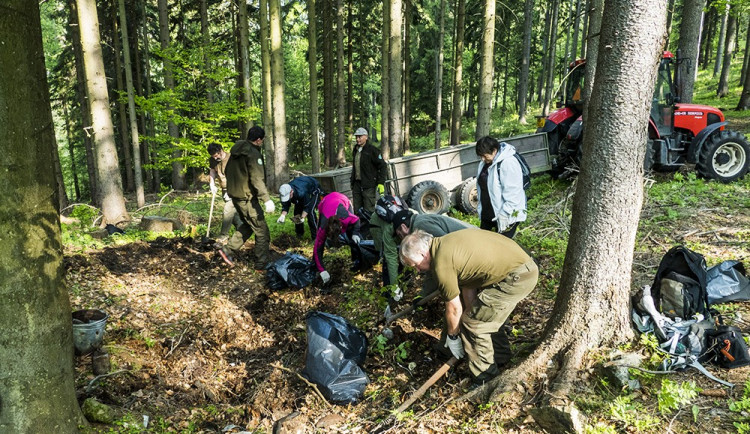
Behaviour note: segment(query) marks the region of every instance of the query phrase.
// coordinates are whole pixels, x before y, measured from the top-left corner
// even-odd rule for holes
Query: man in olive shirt
[[[231,155],[225,170],[227,182],[227,191],[241,219],[242,223],[227,244],[218,251],[222,258],[229,266],[234,266],[235,259],[240,249],[251,235],[255,232],[255,244],[254,253],[256,270],[263,270],[270,260],[270,233],[264,217],[264,211],[259,202],[264,201],[265,212],[270,213],[274,212],[275,206],[271,199],[265,184],[263,160],[260,150],[265,136],[264,130],[256,125],[248,130],[247,140],[237,141],[230,151]]]
[[[476,384],[480,384],[499,374],[498,367],[508,361],[511,355],[509,345],[502,326],[519,301],[526,297],[534,288],[538,279],[538,269],[535,263],[517,243],[502,235],[486,231],[459,231],[437,238],[421,230],[417,230],[402,240],[400,256],[402,263],[427,273],[425,286],[431,290],[438,290],[445,302],[445,317],[448,336],[445,345],[457,359],[468,354],[469,368]]]

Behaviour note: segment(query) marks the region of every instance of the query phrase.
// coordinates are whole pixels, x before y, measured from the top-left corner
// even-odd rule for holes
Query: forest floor
[[[91,425],[92,432],[371,432],[444,363],[434,348],[440,335],[442,308],[437,302],[395,323],[391,341],[381,338],[384,301],[379,297],[380,266],[360,274],[351,274],[346,247],[325,255],[333,280],[327,294],[314,285],[301,289],[268,290],[265,274],[253,271],[249,261],[253,240],[245,244],[243,265],[230,269],[223,264],[212,245],[201,243],[200,237],[168,237],[83,249],[65,245],[66,281],[73,309],[98,308],[109,314],[104,343],[112,364],[110,375],[94,381],[90,356],[76,357],[76,379],[79,401],[92,397],[117,411],[115,423]],[[739,259],[749,266],[750,218],[750,184],[747,180],[729,187],[690,178],[675,181],[659,182],[645,202],[634,261],[633,289],[650,282],[663,254],[673,245],[681,242],[706,255],[710,266],[725,259]],[[597,349],[583,374],[573,399],[586,417],[589,432],[738,432],[733,423],[749,415],[729,411],[729,401],[743,398],[743,386],[750,376],[750,367],[731,370],[709,369],[718,377],[738,384],[733,390],[723,389],[695,371],[668,375],[675,384],[693,380],[703,392],[672,413],[659,411],[664,389],[660,377],[640,375],[642,387],[634,391],[618,390],[597,374],[596,368],[624,349]],[[540,396],[538,388],[518,384],[523,399],[520,407],[455,402],[468,388],[468,370],[460,362],[394,423],[387,426],[385,432],[424,433],[451,432],[544,432],[528,413]],[[299,375],[306,363],[306,315],[313,310],[343,315],[369,337],[369,351],[363,368],[371,381],[359,403],[343,406],[327,404]],[[516,308],[506,327],[516,353],[513,364],[530,353],[553,309],[555,289],[561,273],[560,253],[545,249],[542,241],[529,248],[539,263],[541,275],[537,289]],[[283,233],[271,241],[275,259],[292,250],[310,256],[311,240]],[[750,318],[748,302],[722,308],[727,317]],[[407,307],[419,290],[420,277],[415,277],[407,289],[405,298],[394,312]],[[541,229],[545,216],[562,214],[551,209],[527,223],[527,234]],[[653,354],[636,339],[627,351],[637,352],[647,359]],[[562,186],[548,203],[560,205],[571,189]],[[684,199],[699,196],[700,205]]]

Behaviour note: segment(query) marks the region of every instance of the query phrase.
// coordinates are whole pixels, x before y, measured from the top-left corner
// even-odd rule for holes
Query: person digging
[[[480,385],[499,374],[499,368],[508,362],[512,355],[509,341],[502,327],[518,302],[526,297],[536,286],[539,272],[536,264],[520,246],[511,239],[497,233],[485,231],[463,230],[440,237],[435,237],[424,231],[418,230],[405,237],[401,244],[400,258],[404,265],[413,267],[426,274],[425,285],[427,294],[437,289],[445,303],[446,338],[444,345],[457,360],[467,356],[469,369],[473,378],[472,388]]]

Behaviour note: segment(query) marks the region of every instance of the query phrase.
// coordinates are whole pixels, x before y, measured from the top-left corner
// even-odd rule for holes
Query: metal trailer
[[[444,213],[453,205],[463,212],[475,213],[477,208],[476,182],[475,178],[480,160],[475,152],[475,143],[454,146],[391,159],[387,163],[386,190],[405,199],[409,206],[421,213]],[[546,172],[552,168],[545,132],[499,139],[514,146],[519,153],[525,158],[530,167],[532,173]],[[350,182],[351,166],[310,175],[317,178],[325,192],[337,191],[351,197],[351,187]]]

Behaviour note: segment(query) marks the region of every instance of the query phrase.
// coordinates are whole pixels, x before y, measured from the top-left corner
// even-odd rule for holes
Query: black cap
[[[392,224],[393,224],[394,231],[398,229],[401,224],[406,224],[408,227],[411,215],[411,211],[407,210],[401,210],[394,215]]]

